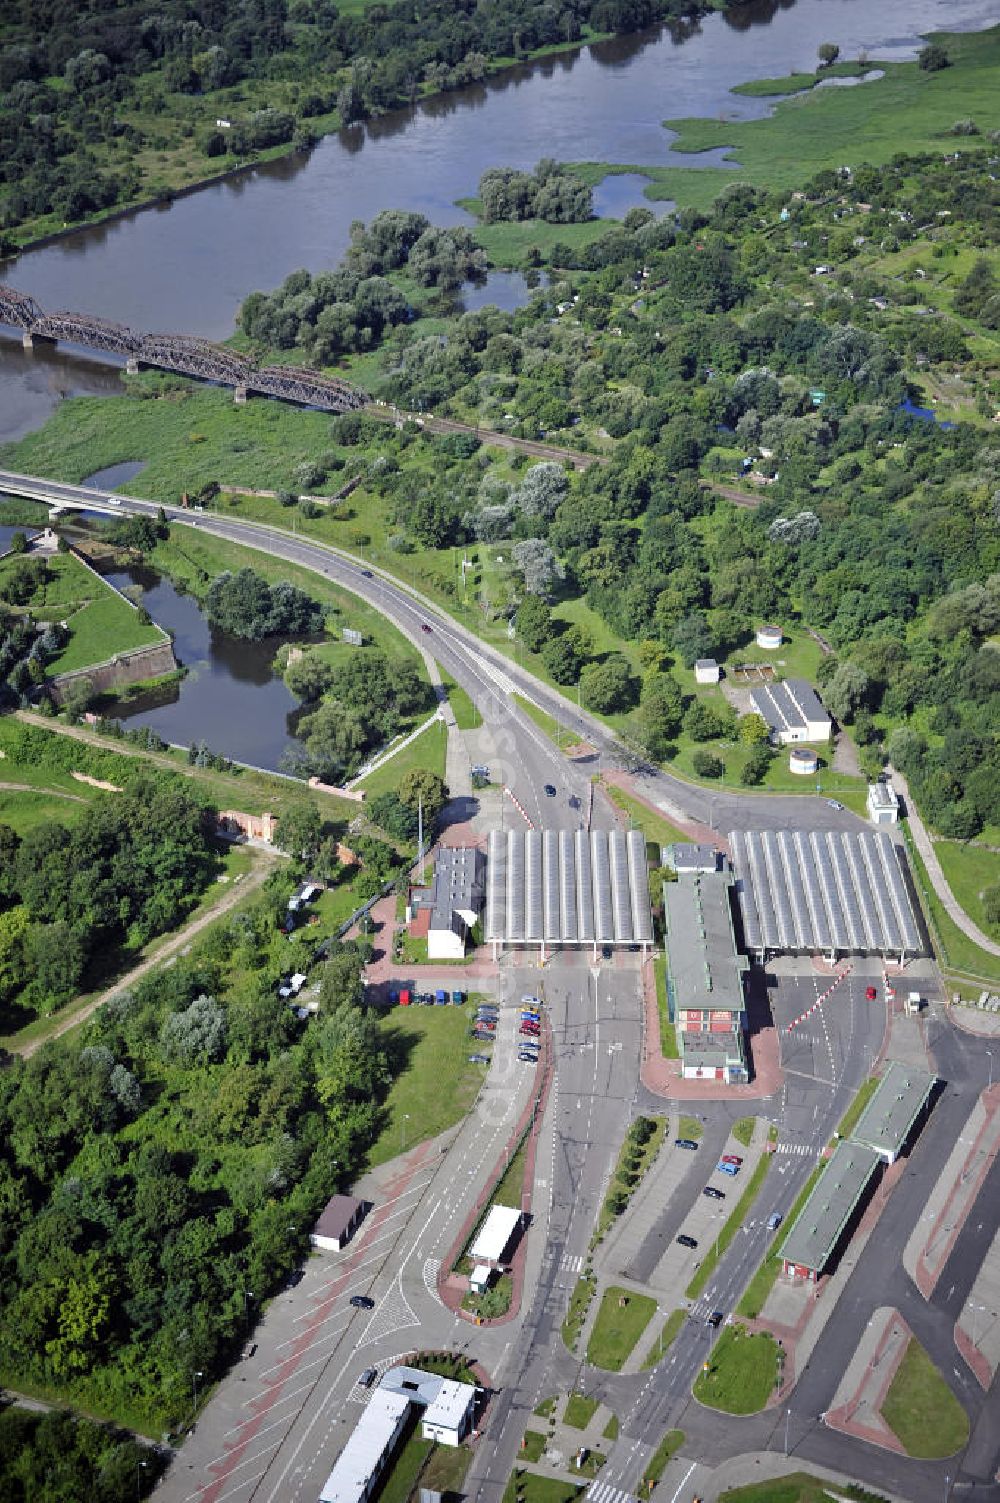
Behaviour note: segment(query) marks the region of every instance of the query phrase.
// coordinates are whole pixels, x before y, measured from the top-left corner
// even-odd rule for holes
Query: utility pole
[[[421,887],[424,881],[424,848],[422,802],[422,794],[418,794],[418,850],[419,878]]]

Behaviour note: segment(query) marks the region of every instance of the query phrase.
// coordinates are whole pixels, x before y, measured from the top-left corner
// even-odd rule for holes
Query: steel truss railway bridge
[[[62,340],[126,358],[128,372],[135,374],[142,363],[235,388],[236,401],[244,401],[249,391],[338,413],[365,406],[368,395],[342,380],[298,367],[260,366],[234,350],[194,336],[171,334],[147,334],[95,316],[65,311],[47,314],[32,297],[6,285],[0,285],[0,323],[20,329],[25,347],[30,348],[34,339]]]

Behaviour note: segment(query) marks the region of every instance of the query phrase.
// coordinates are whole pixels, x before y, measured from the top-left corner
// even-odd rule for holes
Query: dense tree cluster
[[[184,790],[150,781],[136,783],[125,792],[90,806],[72,828],[46,821],[19,837],[7,826],[0,826],[0,847],[4,854],[0,884],[0,1004],[49,1011],[75,994],[86,977],[125,945],[136,946],[173,927],[211,877],[215,865],[199,807]]]
[[[257,640],[276,635],[306,635],[323,629],[323,608],[297,587],[283,581],[272,586],[252,569],[245,567],[235,573],[225,572],[212,581],[205,600],[206,614],[212,624],[240,638]]]
[[[57,1497],[67,1503],[89,1498],[94,1503],[132,1503],[136,1495],[136,1477],[145,1478],[148,1492],[164,1465],[159,1453],[120,1432],[65,1412],[36,1413],[12,1407],[0,1413],[0,1493],[8,1503],[43,1503]]]
[[[404,295],[386,274],[403,269],[421,286],[452,289],[486,269],[485,257],[465,228],[436,229],[419,213],[388,210],[378,214],[367,228],[360,220],[352,224],[350,245],[338,270],[313,276],[303,270],[293,272],[273,294],[253,293],[244,302],[237,318],[246,336],[261,344],[284,349],[298,348],[314,363],[326,365],[345,353],[376,347],[390,328],[411,319],[413,313]]]
[[[592,217],[592,191],[580,178],[563,164],[548,158],[541,160],[533,173],[520,172],[509,168],[490,169],[480,177],[479,192],[482,218],[486,223],[538,219],[553,223],[582,222]]]
[[[307,653],[287,665],[284,675],[289,689],[305,701],[306,710],[297,727],[306,754],[294,753],[295,767],[337,784],[358,771],[368,755],[397,734],[401,723],[430,705],[429,689],[412,660],[396,661],[375,649],[365,647],[334,667],[316,653]]]
[[[81,1031],[4,1070],[0,1081],[0,1366],[5,1382],[60,1390],[78,1407],[126,1414],[151,1434],[181,1426],[191,1415],[193,1373],[209,1382],[231,1360],[257,1308],[301,1257],[312,1221],[342,1177],[349,1178],[379,1127],[388,1071],[375,1017],[361,1006],[361,956],[353,946],[337,947],[320,975],[321,1014],[305,1029],[275,996],[275,970],[262,964],[287,892],[287,875],[207,937],[195,955],[108,1002]],[[78,1449],[92,1458],[89,1497],[135,1496],[136,1468],[132,1459],[129,1494],[114,1490],[121,1460],[110,1434],[98,1439],[83,1430],[65,1445],[65,1497],[79,1495],[69,1485]],[[19,1475],[0,1426],[0,1476]],[[51,1436],[42,1431],[30,1444],[51,1450]]]

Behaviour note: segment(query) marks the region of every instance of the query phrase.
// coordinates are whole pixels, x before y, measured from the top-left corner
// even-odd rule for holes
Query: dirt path
[[[737,505],[749,509],[756,509],[761,503],[760,496],[753,495],[729,486],[714,484],[709,487],[713,493],[732,502]]]
[[[53,1019],[53,1027],[42,1037],[35,1037],[19,1046],[13,1039],[5,1046],[9,1053],[29,1059],[43,1044],[61,1036],[85,1021],[110,998],[134,984],[155,967],[161,964],[187,945],[208,926],[232,908],[245,896],[260,886],[273,869],[280,857],[256,851],[257,866],[242,880],[230,885],[215,904],[185,925],[112,985],[70,1014]]]
[[[48,787],[41,787],[18,782],[0,781],[0,791],[28,792],[71,801],[83,804],[90,802],[83,796]]]

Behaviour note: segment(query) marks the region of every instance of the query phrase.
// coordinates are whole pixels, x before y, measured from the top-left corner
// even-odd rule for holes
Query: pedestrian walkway
[[[1000,1232],[998,1232],[985,1256],[955,1325],[954,1336],[956,1346],[983,1389],[987,1391],[1000,1364]]]
[[[895,787],[904,800],[910,832],[923,862],[933,889],[951,919],[973,943],[990,955],[1000,958],[1000,945],[988,937],[973,921],[955,898],[942,869],[929,834],[917,812],[905,778],[901,773],[889,766],[887,770]]]
[[[588,1487],[585,1497],[593,1503],[638,1503],[634,1496],[623,1489],[617,1488],[610,1484],[597,1480]]]
[[[966,1219],[973,1207],[1000,1147],[1000,1086],[994,1086],[982,1094],[973,1109],[928,1200],[926,1208],[903,1252],[903,1264],[925,1299],[930,1299]]]

